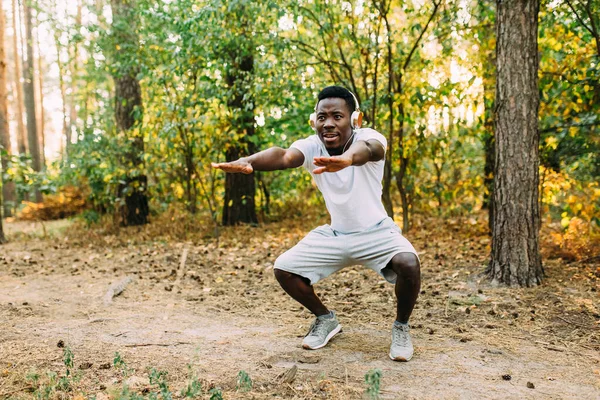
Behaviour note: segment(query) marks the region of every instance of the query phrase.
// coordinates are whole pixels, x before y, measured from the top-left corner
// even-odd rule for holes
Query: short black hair
[[[345,100],[351,115],[356,109],[356,105],[355,100],[351,92],[347,89],[343,87],[337,86],[328,86],[320,91],[318,95],[318,101],[328,98],[340,98]]]

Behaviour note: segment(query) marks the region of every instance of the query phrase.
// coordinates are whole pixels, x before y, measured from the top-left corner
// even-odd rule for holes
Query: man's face
[[[316,122],[315,126],[318,136],[325,145],[328,150],[342,150],[352,133],[351,123],[350,119],[351,115],[345,100],[341,98],[327,98],[319,101],[316,112]]]

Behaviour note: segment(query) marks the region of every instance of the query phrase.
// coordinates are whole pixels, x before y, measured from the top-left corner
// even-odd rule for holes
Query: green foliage
[[[191,366],[188,366],[189,372],[190,377],[186,387],[182,389],[180,393],[181,397],[190,398],[195,398],[203,393],[202,385],[195,374],[193,372]]]
[[[169,389],[166,377],[167,377],[167,372],[163,371],[157,371],[156,369],[152,368],[149,374],[150,384],[158,385],[160,392],[160,394],[163,400],[172,400],[172,395]]]
[[[114,22],[106,19],[109,6],[83,1],[85,19],[79,27],[73,9],[58,17],[50,0],[38,5],[55,35],[67,89],[67,102],[74,104],[75,119],[67,122],[76,139],[60,164],[43,173],[35,174],[27,158],[13,157],[4,177],[15,182],[21,200],[36,185],[49,194],[68,184],[88,188],[93,210],[82,216],[88,225],[96,222],[102,213],[114,213],[123,202],[119,189],[131,176],[147,175],[151,208],[159,213],[173,206],[218,219],[224,191],[224,174],[212,169],[209,163],[236,157],[273,146],[288,148],[294,141],[313,133],[306,123],[319,89],[330,84],[342,84],[357,93],[368,125],[392,139],[387,143],[392,165],[390,192],[396,206],[399,202],[398,179],[408,193],[409,209],[446,215],[468,214],[481,208],[487,189],[484,183],[485,147],[493,136],[495,13],[494,2],[462,2],[451,0],[436,8],[436,2],[337,2],[314,0],[309,3],[285,0],[254,1],[184,0],[177,1],[135,0],[135,8],[127,8]],[[542,165],[557,172],[566,172],[585,189],[600,176],[600,119],[600,63],[591,22],[598,20],[597,2],[590,2],[589,11],[579,3],[543,2],[540,15],[540,152]],[[297,208],[298,198],[306,204],[323,204],[308,175],[300,170],[256,174],[257,201],[265,219],[278,218]],[[140,161],[131,162],[132,140],[115,128],[114,78],[133,73],[141,85],[143,105],[134,111],[137,122],[132,136],[143,139],[144,151]],[[553,204],[553,218],[571,210],[564,204]],[[399,175],[401,164],[408,167],[403,177]]]
[[[250,377],[245,371],[242,370],[238,372],[236,388],[238,391],[245,392],[252,390],[253,383]]]
[[[377,369],[369,370],[365,375],[365,382],[367,386],[365,393],[370,397],[368,398],[376,400],[380,398],[380,390],[382,374],[381,370]]]
[[[223,400],[223,397],[222,392],[220,388],[212,388],[209,392],[210,396],[210,400]]]
[[[115,354],[113,360],[113,366],[115,369],[120,371],[123,376],[127,376],[130,374],[131,370],[123,359],[119,352],[115,352]]]
[[[74,354],[68,345],[63,350],[63,363],[65,367],[65,374],[60,377],[55,371],[47,371],[44,377],[34,371],[27,373],[26,380],[31,387],[35,398],[39,400],[48,400],[54,398],[58,392],[65,396],[72,391],[73,385],[79,379],[73,374],[74,364]]]

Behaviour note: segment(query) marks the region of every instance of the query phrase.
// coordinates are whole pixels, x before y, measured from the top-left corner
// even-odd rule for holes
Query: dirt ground
[[[415,355],[409,363],[394,363],[387,357],[395,306],[392,286],[370,271],[357,267],[349,268],[315,286],[327,305],[337,311],[344,331],[322,350],[306,351],[299,346],[312,317],[281,291],[271,269],[278,254],[290,247],[318,223],[299,220],[222,230],[218,244],[207,232],[187,241],[173,239],[156,227],[120,229],[119,234],[70,227],[68,220],[42,224],[17,222],[5,223],[11,242],[0,247],[0,399],[51,398],[150,398],[163,389],[163,398],[182,398],[181,390],[194,381],[203,385],[198,398],[223,399],[369,399],[366,389],[379,390],[381,399],[600,399],[600,277],[598,261],[567,263],[561,260],[545,260],[546,277],[543,286],[528,289],[491,287],[482,276],[490,246],[482,223],[473,220],[419,221],[407,236],[419,251],[422,262],[422,291],[411,320]],[[131,282],[109,302],[108,289],[130,276]],[[162,379],[148,380],[152,370],[168,372]],[[365,375],[376,376],[375,369],[381,372],[379,381],[366,383]],[[74,355],[73,367],[69,368],[66,352]],[[56,383],[64,377],[69,385]]]

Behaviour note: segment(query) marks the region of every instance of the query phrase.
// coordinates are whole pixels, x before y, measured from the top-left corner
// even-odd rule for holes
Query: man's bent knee
[[[274,269],[274,274],[278,282],[282,282],[282,280],[286,280],[290,278],[292,274],[289,272],[279,269]]]
[[[274,274],[277,280],[280,284],[282,284],[291,280],[297,279],[301,279],[302,280],[306,283],[310,285],[310,280],[299,275],[283,270],[276,268],[274,270]]]
[[[415,254],[407,252],[399,253],[394,256],[390,262],[390,266],[394,272],[399,275],[409,275],[420,274],[420,263],[418,258]]]

